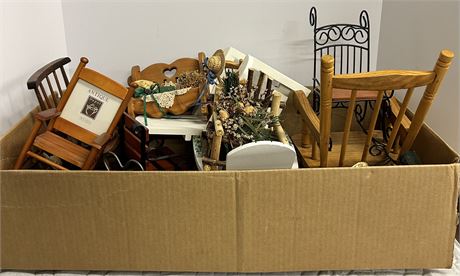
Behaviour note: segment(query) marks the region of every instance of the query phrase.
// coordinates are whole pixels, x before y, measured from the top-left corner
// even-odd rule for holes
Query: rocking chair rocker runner
[[[127,104],[133,93],[134,88],[127,89],[122,85],[97,72],[85,67],[89,60],[83,56],[57,107],[37,113],[32,131],[23,148],[14,167],[19,170],[23,165],[26,158],[30,157],[47,164],[55,169],[66,170],[67,163],[84,170],[92,169],[107,143],[111,139],[118,122],[126,108]],[[33,151],[32,147],[57,157],[65,162],[58,164]],[[44,133],[38,134],[45,121],[49,121]],[[75,139],[80,143],[74,143]]]

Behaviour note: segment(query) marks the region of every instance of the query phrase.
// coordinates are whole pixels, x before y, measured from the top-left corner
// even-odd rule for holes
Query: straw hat
[[[223,50],[219,49],[208,59],[207,67],[214,73],[218,76],[220,76],[224,70],[225,64],[225,58]]]

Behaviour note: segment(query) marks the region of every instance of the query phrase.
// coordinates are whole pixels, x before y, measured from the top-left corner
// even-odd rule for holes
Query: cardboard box
[[[265,272],[349,269],[446,268],[451,266],[456,223],[459,174],[458,155],[425,125],[414,146],[423,162],[430,165],[256,171],[187,172],[124,172],[80,171],[63,172],[55,171],[8,170],[12,165],[32,126],[32,116],[30,115],[0,140],[1,218],[1,269],[64,270],[182,271],[207,272]]]

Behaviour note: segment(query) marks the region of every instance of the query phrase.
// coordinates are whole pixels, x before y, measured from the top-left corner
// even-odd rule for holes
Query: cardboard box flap
[[[211,173],[204,175],[197,173],[158,173],[152,174],[128,172],[112,172],[109,177],[104,172],[70,172],[63,174],[59,172],[3,171],[1,186],[1,253],[2,267],[12,269],[61,270],[184,271],[233,271],[236,267],[236,226],[234,173]]]
[[[413,149],[421,159],[422,163],[427,164],[440,164],[459,163],[459,155],[440,137],[431,129],[428,125],[424,124],[416,138],[412,147],[412,151]]]
[[[457,173],[458,165],[444,166],[377,167],[344,169],[335,168],[327,169],[266,172],[240,172],[238,180],[239,202],[238,212],[239,246],[239,271],[250,272],[363,269],[396,268],[451,267],[456,216],[457,192]]]
[[[35,110],[29,113],[20,121],[8,132],[4,136],[0,137],[0,170],[6,170],[12,168],[17,158],[31,131],[34,121],[34,116]]]

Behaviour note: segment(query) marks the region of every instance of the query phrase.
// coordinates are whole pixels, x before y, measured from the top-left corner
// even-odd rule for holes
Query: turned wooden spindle
[[[400,126],[405,114],[410,101],[410,99],[413,93],[414,89],[415,88],[409,88],[407,91],[402,104],[401,105],[399,112],[395,121],[392,128],[390,136],[388,140],[386,148],[389,153],[392,149],[396,139]],[[399,144],[397,144],[394,146],[398,148],[399,151]],[[397,142],[399,143],[399,142],[399,138]]]
[[[423,97],[420,101],[417,109],[412,120],[408,133],[405,139],[401,148],[401,154],[405,153],[406,151],[410,150],[415,139],[422,126],[427,113],[436,95],[439,88],[440,84],[449,68],[451,64],[454,54],[449,50],[442,50],[433,71],[437,74],[434,81],[426,87]]]
[[[351,97],[347,112],[345,124],[343,133],[342,144],[339,161],[339,166],[343,166],[344,161],[348,142],[350,131],[352,121],[354,114],[354,110],[356,102],[356,100],[357,90],[352,90]]]
[[[281,100],[281,93],[277,91],[274,91],[273,94],[271,109],[271,114],[274,116],[279,116],[280,110],[279,112]],[[279,121],[273,126],[273,128],[277,136],[279,141],[284,144],[288,144],[288,140],[284,131]]]
[[[361,159],[362,162],[366,162],[369,150],[371,144],[374,131],[377,121],[380,109],[385,91],[379,91],[377,97],[374,108],[371,118],[368,130],[368,132]]]
[[[310,136],[310,132],[308,126],[305,122],[301,122],[303,123],[302,128],[301,145],[301,147],[305,148],[309,147],[312,143],[311,137]]]
[[[328,150],[329,140],[331,129],[331,119],[332,97],[332,79],[334,71],[334,58],[329,55],[324,55],[321,60],[321,91],[320,98],[321,96],[320,115],[320,139],[319,143],[320,153],[320,167],[327,167]]]

